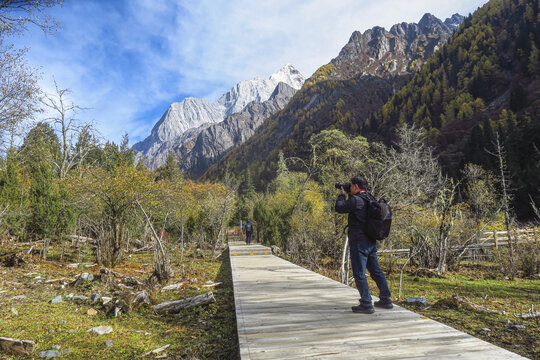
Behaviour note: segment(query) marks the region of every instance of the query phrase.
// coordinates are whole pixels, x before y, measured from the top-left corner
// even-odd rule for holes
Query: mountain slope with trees
[[[363,130],[363,135],[391,143],[392,129],[404,123],[412,123],[426,130],[430,144],[438,150],[443,167],[454,177],[468,163],[474,163],[498,173],[500,164],[494,156],[496,139],[498,135],[505,151],[505,158],[515,194],[515,205],[522,216],[531,213],[530,203],[532,198],[536,204],[540,203],[539,183],[540,163],[540,96],[540,43],[539,2],[520,0],[492,0],[470,17],[441,50],[428,61],[418,74],[369,120]]]

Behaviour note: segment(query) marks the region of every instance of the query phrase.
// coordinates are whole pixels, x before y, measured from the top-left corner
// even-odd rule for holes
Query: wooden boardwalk
[[[241,242],[229,242],[241,359],[446,359],[484,359],[488,360],[503,359],[525,359],[518,355],[397,306],[390,310],[378,309],[371,315],[353,313],[349,307],[357,304],[359,296],[357,290],[293,264],[270,254],[270,249],[256,244],[248,246]]]

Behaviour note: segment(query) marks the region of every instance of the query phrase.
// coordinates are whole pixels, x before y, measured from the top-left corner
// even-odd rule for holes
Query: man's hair
[[[364,178],[359,176],[356,176],[350,179],[352,184],[357,184],[361,190],[367,190],[367,182]]]

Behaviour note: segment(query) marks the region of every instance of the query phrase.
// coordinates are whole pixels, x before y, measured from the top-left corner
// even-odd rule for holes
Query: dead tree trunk
[[[509,206],[510,198],[508,187],[509,183],[507,177],[506,170],[507,168],[504,156],[504,149],[499,140],[499,135],[497,132],[496,137],[496,154],[492,154],[498,158],[500,175],[500,182],[502,190],[502,197],[503,207],[505,219],[505,224],[507,231],[510,261],[510,274],[512,280],[515,276],[515,261],[514,246],[511,231],[510,204]]]
[[[151,306],[156,312],[161,313],[166,312],[170,314],[174,314],[179,312],[183,309],[187,309],[208,304],[216,301],[212,292],[211,291],[204,294],[193,297],[188,298],[174,301],[164,302],[157,305]]]
[[[157,286],[154,286],[156,282],[162,285],[166,284],[173,275],[172,270],[170,264],[170,260],[168,252],[165,249],[162,243],[162,240],[164,231],[161,231],[159,237],[152,225],[150,220],[144,209],[138,200],[136,202],[140,208],[144,215],[147,222],[151,229],[155,239],[154,260],[154,271],[150,278],[146,281],[152,289]],[[168,213],[165,218],[165,222],[167,221]]]

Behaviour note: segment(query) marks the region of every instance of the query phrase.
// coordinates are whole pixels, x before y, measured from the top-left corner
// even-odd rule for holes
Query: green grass
[[[8,290],[0,294],[0,336],[36,341],[37,347],[32,356],[24,357],[10,356],[0,353],[0,359],[39,358],[38,352],[51,349],[52,345],[61,345],[61,350],[72,350],[74,353],[62,355],[62,359],[131,359],[151,350],[170,344],[164,352],[174,359],[195,357],[199,359],[237,359],[239,353],[230,267],[227,251],[215,259],[208,251],[198,252],[188,251],[185,257],[184,277],[181,266],[173,266],[175,275],[170,284],[197,278],[186,289],[157,294],[154,301],[158,302],[189,297],[210,291],[202,287],[207,281],[223,283],[211,289],[216,299],[216,303],[185,310],[175,315],[158,315],[148,308],[135,310],[116,318],[108,316],[99,301],[93,304],[89,301],[81,304],[68,300],[64,297],[70,293],[89,296],[93,291],[105,296],[107,291],[100,280],[74,288],[67,286],[62,290],[61,283],[47,284],[43,283],[35,284],[37,275],[44,281],[62,277],[75,278],[84,271],[99,275],[99,267],[84,269],[69,269],[54,261],[41,261],[34,258],[32,263],[22,268],[0,268],[0,290]],[[133,276],[141,280],[147,278],[152,270],[152,254],[133,256],[114,270],[123,274]],[[109,334],[98,336],[85,331],[99,325],[111,325],[114,331]],[[63,295],[63,303],[50,305],[49,301],[57,295]],[[25,301],[9,301],[15,295],[27,295]],[[99,313],[93,317],[86,313],[91,308],[95,308]],[[113,340],[114,346],[105,347],[104,340]],[[170,262],[175,265],[179,258],[174,254]],[[13,315],[10,308],[15,308],[19,314]],[[11,285],[14,281],[21,285]]]
[[[35,258],[23,268],[0,268],[0,292],[0,314],[0,336],[31,340],[38,344],[33,356],[26,357],[38,359],[39,352],[60,344],[63,350],[74,350],[71,354],[62,355],[62,359],[130,359],[167,344],[172,344],[165,352],[173,359],[189,358],[208,359],[239,359],[238,342],[229,258],[227,252],[214,259],[209,251],[200,252],[188,250],[184,258],[184,267],[177,265],[180,256],[174,251],[171,261],[176,274],[169,284],[197,278],[186,289],[156,294],[155,302],[159,302],[193,296],[207,292],[202,285],[208,281],[223,283],[212,289],[217,302],[203,307],[185,310],[178,314],[166,316],[154,314],[148,307],[117,318],[107,316],[101,306],[87,302],[79,305],[64,298],[69,293],[88,296],[93,292],[106,293],[102,283],[97,281],[74,288],[69,287],[61,288],[61,283],[45,284],[44,280],[64,277],[74,279],[83,271],[99,275],[99,267],[70,269],[58,261],[60,252],[54,248],[48,261],[41,261]],[[540,359],[540,345],[539,319],[521,319],[513,314],[526,312],[533,303],[536,310],[540,310],[540,281],[536,279],[517,279],[513,281],[503,279],[496,264],[479,264],[463,263],[457,271],[446,273],[443,278],[425,276],[408,266],[403,279],[402,299],[411,296],[425,296],[431,305],[425,308],[409,306],[397,298],[399,282],[398,266],[387,277],[395,302],[416,312],[532,359]],[[114,270],[144,280],[152,270],[152,254],[133,255]],[[467,297],[471,301],[486,308],[507,312],[503,315],[476,310],[452,300],[453,294]],[[90,334],[85,331],[100,324],[113,326],[113,333],[100,336]],[[335,279],[337,270],[318,268],[313,270]],[[503,330],[513,324],[525,325],[527,329],[511,332]],[[60,304],[50,304],[49,300],[61,294],[65,300]],[[26,301],[8,301],[15,295],[27,295]],[[97,316],[89,316],[86,311],[92,307],[99,311]],[[66,262],[76,261],[76,254],[66,254]],[[13,357],[0,353],[0,359],[24,359],[25,357]],[[105,340],[112,340],[114,345],[108,349],[104,344]],[[369,279],[371,288],[377,294],[375,284]],[[35,276],[41,276],[42,283],[36,284]],[[387,270],[385,259],[381,258],[383,269]],[[15,308],[20,315],[11,314],[11,308]],[[89,257],[80,260],[91,263]]]

